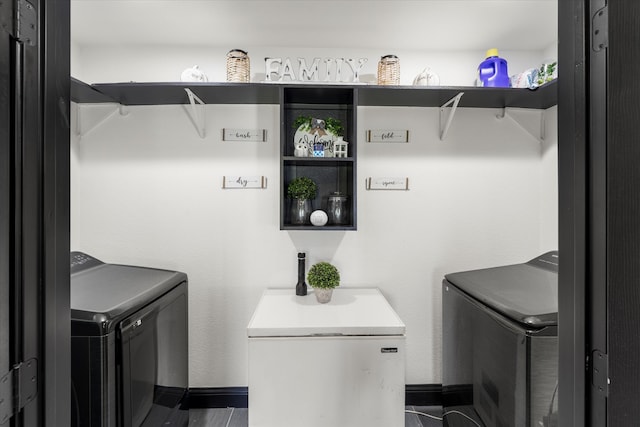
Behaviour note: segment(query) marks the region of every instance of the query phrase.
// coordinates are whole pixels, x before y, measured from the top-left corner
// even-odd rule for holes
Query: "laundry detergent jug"
[[[486,58],[478,67],[478,71],[479,79],[484,87],[510,87],[510,81],[507,66],[507,62],[505,59],[498,57],[498,50],[494,48],[495,49],[489,49],[486,54]]]

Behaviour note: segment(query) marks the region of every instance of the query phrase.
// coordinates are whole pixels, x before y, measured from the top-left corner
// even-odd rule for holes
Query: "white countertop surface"
[[[341,335],[352,336],[405,335],[405,325],[378,289],[374,288],[335,288],[330,303],[322,304],[317,302],[312,288],[308,287],[308,296],[296,296],[294,287],[287,289],[268,289],[264,292],[248,325],[247,332],[249,337],[278,337],[327,336]]]

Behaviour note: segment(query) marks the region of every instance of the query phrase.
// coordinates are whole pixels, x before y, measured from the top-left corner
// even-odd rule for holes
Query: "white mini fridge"
[[[312,290],[305,296],[295,296],[295,289],[266,289],[248,326],[248,349],[249,427],[387,427],[404,425],[405,391],[405,325],[378,289],[338,288],[334,290],[332,300],[325,304],[318,303]]]

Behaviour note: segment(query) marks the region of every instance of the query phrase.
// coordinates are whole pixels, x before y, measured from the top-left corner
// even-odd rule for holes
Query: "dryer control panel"
[[[103,265],[103,262],[87,254],[78,251],[70,252],[70,273],[73,274],[96,266]]]

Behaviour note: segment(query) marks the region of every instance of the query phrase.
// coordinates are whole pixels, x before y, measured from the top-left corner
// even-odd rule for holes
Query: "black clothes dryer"
[[[188,386],[188,324],[187,277],[184,273],[164,270],[104,263],[84,253],[71,252],[71,284],[72,416],[72,426],[94,427],[187,426],[188,420],[186,401]]]
[[[527,263],[448,274],[443,282],[443,403],[444,411],[457,410],[474,419],[475,423],[456,413],[446,416],[446,425],[453,427],[480,426],[495,427],[556,427],[557,413],[558,341],[557,332],[557,284],[558,252],[554,251],[543,254]]]

